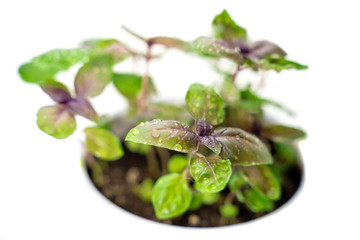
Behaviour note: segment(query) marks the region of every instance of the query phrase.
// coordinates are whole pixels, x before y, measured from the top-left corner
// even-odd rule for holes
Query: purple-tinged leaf
[[[267,165],[260,165],[258,166],[240,167],[240,171],[245,180],[255,189],[257,190],[267,197],[272,200],[278,200],[281,196],[281,186],[279,181],[273,172],[271,168]]]
[[[214,131],[210,137],[205,140],[202,139],[202,143],[217,154],[224,159],[229,159],[233,165],[251,166],[255,165],[268,164],[272,163],[272,157],[267,148],[257,137],[240,129],[236,128],[222,128]]]
[[[194,154],[190,159],[190,172],[192,176],[198,184],[198,186],[201,190],[212,193],[214,192],[218,192],[224,189],[226,185],[230,178],[232,171],[231,165],[229,160],[224,160],[217,156],[206,157],[200,154]]]
[[[64,103],[68,102],[71,98],[70,92],[69,91],[66,86],[62,84],[59,82],[48,82],[41,85],[42,90],[49,95],[51,99],[57,103]]]
[[[146,41],[150,44],[158,44],[162,45],[167,48],[174,48],[179,49],[185,51],[189,51],[189,47],[187,43],[179,39],[175,38],[167,37],[163,37],[159,36],[157,37],[150,38]]]
[[[212,125],[208,124],[206,120],[200,119],[198,120],[196,120],[196,128],[198,135],[202,137],[203,136],[209,136],[211,131],[213,127]]]
[[[208,37],[199,37],[199,38],[192,42],[191,45],[191,49],[195,52],[203,56],[209,57],[226,58],[227,58],[233,61],[238,64],[243,64],[244,60],[240,52],[240,48],[226,41],[221,40]]]
[[[40,129],[46,133],[56,138],[61,139],[65,138],[71,135],[75,131],[76,127],[76,123],[74,115],[69,112],[65,106],[61,104],[59,104],[52,106],[48,106],[40,108],[37,114],[37,124]]]
[[[195,120],[204,120],[212,125],[217,125],[221,124],[224,120],[225,116],[225,102],[212,88],[204,86],[196,83],[191,85],[186,95],[186,104],[189,112]]]
[[[273,126],[268,126],[263,128],[262,130],[262,134],[263,136],[276,142],[291,142],[305,138],[306,136],[305,132],[299,129],[284,126],[278,125],[271,125]]]
[[[79,97],[74,98],[67,102],[66,105],[69,110],[73,113],[77,115],[81,116],[93,121],[97,119],[97,117],[98,117],[96,112],[89,101],[83,97],[79,96]]]
[[[248,57],[260,59],[271,55],[276,55],[282,57],[286,56],[286,52],[276,44],[269,41],[255,41],[257,42],[250,43],[249,46],[250,56]]]
[[[167,120],[162,120],[156,119],[149,122],[145,122],[141,123],[137,126],[130,130],[126,137],[125,141],[130,141],[144,144],[157,146],[180,152],[188,153],[191,152],[197,152],[199,145],[199,140],[195,132],[194,132],[187,126],[182,123],[177,121]]]
[[[107,84],[111,82],[113,74],[112,71],[112,63],[113,65],[112,57],[107,54],[105,55],[101,55],[97,57],[92,59],[91,61],[87,63],[79,70],[75,79],[75,91],[78,96],[89,97],[94,97],[98,95],[103,91]]]
[[[103,54],[110,54],[112,57],[114,62],[119,62],[127,58],[131,53],[127,46],[115,39],[95,39],[91,40],[88,40],[82,43],[83,48],[91,50],[91,57],[97,56]]]
[[[199,137],[201,142],[201,143],[208,147],[210,149],[215,153],[218,155],[219,155],[222,149],[222,145],[221,142],[217,141],[215,136],[201,136]]]

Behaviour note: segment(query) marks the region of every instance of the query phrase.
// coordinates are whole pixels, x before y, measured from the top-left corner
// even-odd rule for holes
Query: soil
[[[224,190],[221,196],[217,203],[211,206],[204,205],[199,209],[194,211],[190,211],[179,217],[169,220],[158,220],[155,215],[152,204],[143,202],[138,196],[134,194],[133,189],[134,185],[141,182],[149,176],[145,157],[143,155],[132,153],[125,149],[125,153],[124,157],[117,161],[107,163],[96,160],[101,168],[101,174],[93,171],[88,168],[89,175],[97,189],[107,198],[115,204],[128,211],[139,216],[155,221],[174,225],[194,227],[211,227],[235,224],[249,221],[270,213],[254,213],[248,209],[242,204],[235,200],[232,202],[239,207],[239,214],[237,218],[231,219],[226,219],[221,216],[218,209],[223,204],[225,196],[228,194]],[[300,166],[290,169],[284,179],[282,186],[282,198],[275,203],[275,210],[281,206],[293,196],[301,184],[302,170]]]

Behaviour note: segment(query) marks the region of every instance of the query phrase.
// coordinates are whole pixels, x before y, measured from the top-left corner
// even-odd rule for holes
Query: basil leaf
[[[212,125],[217,125],[221,124],[224,120],[225,116],[225,102],[212,88],[204,86],[196,83],[191,85],[186,95],[186,104],[189,112],[195,120],[201,119],[205,120]]]
[[[57,103],[65,103],[72,99],[69,91],[66,86],[59,82],[54,81],[52,82],[47,82],[41,85],[42,90],[54,101]]]
[[[182,123],[177,121],[167,120],[162,120],[156,119],[149,122],[141,123],[134,128],[130,130],[126,137],[125,141],[130,141],[144,144],[157,146],[180,152],[188,153],[189,152],[197,152],[199,145],[199,141],[197,135],[187,126]]]
[[[258,165],[260,166],[256,166],[242,167],[241,166],[240,171],[245,179],[252,187],[260,192],[267,197],[272,200],[279,200],[281,196],[281,186],[279,181],[273,172],[271,168],[267,165]]]
[[[89,127],[84,130],[86,137],[86,146],[89,152],[101,159],[108,161],[112,161],[117,160],[122,157],[124,153],[120,142],[118,138],[111,132],[107,130],[100,127]]]
[[[235,165],[250,166],[264,164],[268,164],[272,163],[272,157],[269,151],[265,145],[256,136],[246,132],[238,128],[221,128],[223,129],[215,130],[211,135],[211,141],[202,141],[202,143],[212,150],[224,159],[230,159],[231,164]],[[221,146],[220,151],[219,150],[219,145]]]
[[[192,195],[190,188],[186,180],[182,175],[176,173],[172,173],[163,176],[158,179],[155,184],[152,191],[152,196],[151,200],[154,207],[155,212],[156,216],[160,219],[166,219],[176,217],[181,215],[189,209],[191,201]]]
[[[226,10],[223,10],[223,12],[215,17],[212,23],[213,33],[214,31],[214,36],[217,38],[229,40],[239,40],[246,41],[247,37],[247,34],[245,29],[235,23],[235,22],[230,16]]]
[[[207,192],[213,193],[214,192],[218,192],[224,189],[227,183],[230,178],[232,172],[231,165],[229,160],[224,160],[217,156],[206,157],[200,154],[194,154],[190,159],[190,172],[192,176],[198,184],[198,188]]]
[[[75,131],[76,127],[76,122],[73,114],[68,112],[66,106],[59,104],[52,106],[48,106],[40,108],[37,114],[37,124],[40,129],[46,133],[56,138],[61,139],[65,138],[71,135]]]
[[[32,59],[31,62],[23,64],[19,69],[19,73],[23,80],[30,83],[37,83],[37,84],[53,80],[53,78],[58,72],[66,70],[72,66],[80,62],[86,61],[89,53],[87,50],[81,49],[56,49],[45,53]]]
[[[102,55],[96,57],[79,69],[75,79],[75,91],[78,96],[89,97],[94,97],[98,95],[103,91],[107,84],[111,82],[113,77],[112,68],[113,61],[110,55]]]

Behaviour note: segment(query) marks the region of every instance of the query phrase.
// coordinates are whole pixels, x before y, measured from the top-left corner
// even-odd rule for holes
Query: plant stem
[[[167,167],[168,163],[169,158],[170,160],[170,155],[169,150],[168,150],[164,148],[155,148],[159,156],[161,161],[162,175],[165,175],[168,171]]]
[[[160,174],[160,169],[156,156],[154,149],[152,148],[146,156],[146,157],[148,168],[149,173],[151,178],[156,179],[160,177],[161,173]]]
[[[151,57],[151,44],[148,44],[147,52],[145,58],[145,71],[142,80],[142,87],[140,95],[138,101],[138,106],[140,113],[144,113],[146,109],[146,101],[149,85],[149,69]]]
[[[264,88],[265,86],[266,72],[264,71],[260,70],[260,78],[259,83],[257,87],[256,91],[258,91]]]
[[[232,76],[231,79],[232,83],[235,83],[236,78],[238,74],[241,70],[241,69],[240,65],[237,65],[236,70]]]

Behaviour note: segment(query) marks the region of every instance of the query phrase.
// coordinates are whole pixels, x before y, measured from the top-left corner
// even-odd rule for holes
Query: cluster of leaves
[[[239,201],[244,202],[252,211],[271,211],[274,206],[273,201],[281,198],[281,189],[279,180],[271,166],[273,158],[264,142],[256,136],[239,128],[219,126],[224,123],[226,103],[212,88],[197,84],[192,84],[186,95],[186,107],[195,121],[193,128],[175,120],[164,120],[156,119],[141,123],[129,131],[126,140],[133,142],[155,146],[189,154],[188,158],[177,160],[179,166],[173,167],[175,160],[170,161],[169,174],[163,176],[155,183],[151,198],[157,217],[163,219],[174,217],[182,214],[190,208],[192,200],[192,192],[197,191],[209,193],[216,193],[222,190],[228,185],[230,190],[235,193]],[[267,126],[262,131],[262,136],[266,139],[271,139],[277,142],[291,142],[304,137],[304,133],[299,130],[283,126]],[[187,176],[188,171],[192,177],[196,187],[192,191]],[[208,150],[204,149],[200,146],[205,146]]]
[[[299,129],[278,125],[264,126],[263,109],[264,105],[271,105],[291,115],[293,113],[280,104],[270,100],[259,97],[248,87],[244,89],[237,89],[233,79],[225,76],[220,97],[214,89],[198,84],[191,85],[185,99],[187,109],[195,121],[192,127],[176,120],[163,120],[157,119],[141,123],[129,131],[126,140],[138,143],[156,146],[188,154],[187,158],[183,157],[178,160],[179,166],[175,172],[173,167],[169,168],[169,173],[159,178],[153,186],[151,200],[158,218],[165,219],[178,216],[189,210],[193,210],[195,205],[201,205],[201,198],[197,197],[201,194],[216,194],[228,186],[231,193],[235,195],[238,201],[245,204],[248,208],[255,212],[262,212],[271,211],[274,207],[274,201],[279,200],[281,196],[281,173],[279,164],[273,164],[274,160],[269,150],[279,152],[283,159],[282,167],[289,163],[279,149],[295,152],[294,143],[305,137],[305,133]],[[248,42],[246,30],[235,23],[225,10],[224,11],[213,20],[214,37],[201,37],[190,43],[190,49],[201,56],[217,58],[227,58],[236,63],[238,69],[250,68],[254,70],[274,70],[278,72],[282,70],[294,68],[300,70],[308,67],[286,59],[286,52],[275,44],[268,41]],[[237,206],[225,201],[224,205],[219,209],[222,215],[228,218],[236,217],[238,213]],[[191,176],[194,182],[189,181],[188,172]],[[292,157],[292,165],[296,156]],[[276,163],[279,156],[275,155]],[[170,161],[174,165],[174,160]]]
[[[124,27],[126,31],[145,43],[147,47],[147,53],[140,53],[131,49],[116,39],[102,39],[83,42],[79,48],[53,50],[34,58],[19,68],[19,73],[25,82],[39,85],[44,92],[54,101],[54,105],[42,107],[37,114],[37,125],[44,132],[58,139],[63,139],[73,134],[76,129],[76,116],[80,116],[92,121],[93,126],[85,129],[87,155],[106,161],[113,161],[121,158],[124,153],[120,139],[102,123],[101,118],[91,104],[91,99],[101,94],[110,82],[129,102],[129,113],[135,118],[142,118],[146,120],[130,130],[126,137],[126,147],[131,151],[150,156],[153,152],[153,146],[183,153],[166,160],[168,173],[156,179],[147,179],[135,187],[134,191],[145,201],[151,201],[158,219],[166,219],[178,216],[189,210],[196,210],[203,204],[213,204],[219,200],[219,192],[227,187],[235,198],[254,212],[271,211],[274,207],[274,202],[281,197],[281,183],[283,173],[297,162],[296,142],[305,137],[305,133],[297,129],[280,125],[268,125],[263,118],[263,106],[270,105],[291,114],[292,112],[280,104],[257,95],[249,86],[243,89],[237,88],[235,82],[237,73],[246,68],[258,71],[294,69],[301,70],[308,67],[286,59],[286,52],[274,43],[267,41],[250,42],[245,29],[235,23],[225,10],[212,21],[213,37],[202,36],[189,43],[176,38],[164,37],[145,38]],[[147,71],[142,75],[114,71],[115,65],[128,58],[143,58],[147,63],[156,56],[151,56],[151,47],[156,44],[161,45],[167,49],[175,49],[202,57],[217,59],[226,58],[236,65],[236,72],[223,74],[223,83],[219,95],[215,89],[196,83],[191,85],[186,95],[184,106],[152,102],[149,96],[156,93],[154,82]],[[75,77],[73,91],[57,80],[57,74],[77,64],[81,65]],[[218,210],[226,218],[235,218],[240,210],[228,199]],[[100,166],[94,164],[94,168],[101,175]]]

